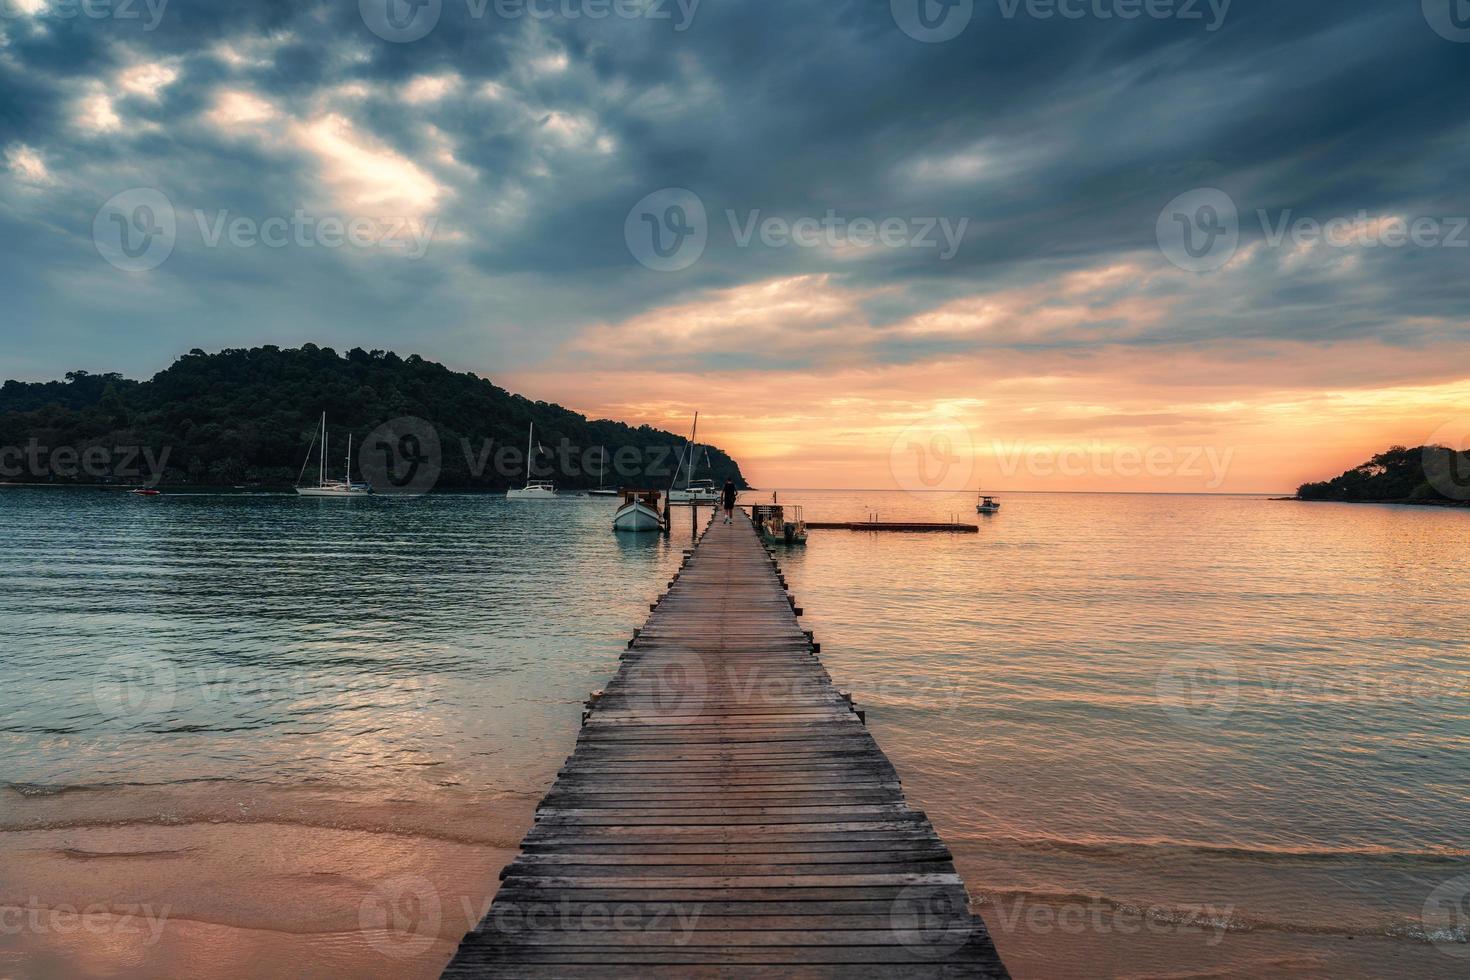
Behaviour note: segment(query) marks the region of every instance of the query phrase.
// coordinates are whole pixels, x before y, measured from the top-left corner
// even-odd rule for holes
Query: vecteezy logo
[[[93,232],[94,245],[101,256],[116,268],[130,272],[149,271],[162,265],[171,255],[177,240],[177,217],[170,198],[154,188],[133,188],[115,195],[102,205],[94,217]]]
[[[1230,261],[1238,248],[1240,231],[1238,210],[1232,198],[1223,191],[1215,188],[1202,188],[1190,191],[1175,198],[1161,211],[1156,224],[1156,236],[1161,251],[1172,264],[1187,271],[1208,272],[1220,269]]]
[[[1156,696],[1164,711],[1175,721],[1190,727],[1214,727],[1225,721],[1234,710],[1238,697],[1238,676],[1233,659],[1223,656],[1200,655],[1173,659],[1162,668],[1156,679]]]
[[[167,658],[138,653],[124,653],[108,657],[93,682],[93,699],[100,711],[109,718],[142,718],[167,712],[174,706],[177,690],[177,674],[173,663]]]
[[[937,960],[946,958],[964,946],[970,939],[975,927],[963,890],[956,886],[912,885],[904,888],[892,902],[889,912],[889,929],[902,943],[922,959]]]
[[[655,271],[670,272],[683,270],[694,264],[702,255],[708,242],[708,220],[703,201],[692,191],[682,188],[666,188],[645,196],[630,210],[625,221],[625,241],[630,252],[639,263]]]
[[[1422,910],[1422,922],[1425,933],[1436,948],[1450,956],[1470,960],[1470,875],[1462,875],[1442,883],[1432,891]]]
[[[1430,486],[1448,499],[1464,501],[1470,500],[1470,416],[1445,423],[1434,432],[1423,448],[1422,458],[1425,477]]]
[[[1433,30],[1443,38],[1458,43],[1470,43],[1470,0],[1423,0],[1422,7],[1425,18]]]
[[[430,881],[422,877],[406,876],[391,879],[376,886],[373,891],[364,897],[359,907],[359,928],[367,935],[370,944],[388,956],[406,958],[422,954],[438,939],[442,917],[441,903],[438,891]]]
[[[436,485],[442,470],[442,453],[440,440],[436,428],[425,420],[413,417],[402,417],[387,422],[375,429],[363,442],[358,461],[360,470],[377,494],[415,496],[426,494]]]
[[[915,421],[900,432],[890,446],[890,471],[898,487],[910,493],[941,492],[956,492],[968,487],[974,465],[974,449],[972,432],[956,418],[940,414]]]
[[[370,31],[384,40],[394,43],[406,43],[420,40],[433,30],[440,18],[442,11],[442,0],[359,0],[359,10],[363,21]]]
[[[703,714],[710,691],[710,671],[702,655],[693,650],[666,648],[648,656],[659,659],[644,661],[645,665],[653,668],[650,677],[638,691],[647,697],[648,710],[656,717],[696,717]]]
[[[974,0],[890,0],[891,13],[896,24],[905,34],[918,41],[928,43],[939,43],[952,40],[964,31],[971,21],[974,11]]]

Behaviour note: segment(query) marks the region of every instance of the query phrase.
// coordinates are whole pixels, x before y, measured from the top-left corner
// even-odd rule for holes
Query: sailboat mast
[[[325,462],[327,454],[327,435],[326,414],[324,410],[322,417],[322,443],[319,460],[319,486],[325,485]]]
[[[346,482],[350,490],[352,481],[351,478],[352,444],[352,434],[350,431],[346,461]]]
[[[603,489],[603,466],[605,454],[605,446],[600,447],[599,462],[599,489]]]
[[[534,422],[532,421],[529,428],[528,433],[527,468],[527,472],[526,483],[529,488],[532,478],[532,463],[533,459],[532,452],[532,448],[534,440]]]
[[[697,439],[698,411],[694,413],[693,429],[692,427],[688,477],[686,480],[686,488],[691,487],[697,459],[697,450],[698,446]]]

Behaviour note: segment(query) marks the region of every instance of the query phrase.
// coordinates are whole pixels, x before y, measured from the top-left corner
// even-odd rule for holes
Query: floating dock
[[[444,978],[624,977],[629,978],[1008,977],[982,921],[972,912],[950,853],[923,813],[906,804],[895,769],[877,746],[850,696],[834,688],[777,565],[743,513],[731,525],[711,522],[641,630],[636,630],[616,677],[589,700],[577,746],[548,793],[484,920],[464,938]]]
[[[885,522],[869,521],[847,522],[817,522],[809,521],[805,523],[808,530],[841,530],[883,532],[952,533],[979,533],[978,525],[962,523],[934,522]]]

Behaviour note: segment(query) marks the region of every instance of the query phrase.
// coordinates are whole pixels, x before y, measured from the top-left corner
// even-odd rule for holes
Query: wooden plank
[[[907,806],[896,771],[820,663],[776,566],[743,516],[730,525],[710,524],[622,657],[619,670],[590,704],[577,745],[547,795],[485,918],[462,942],[444,977],[1007,977],[981,920],[973,914],[948,850],[922,812]]]

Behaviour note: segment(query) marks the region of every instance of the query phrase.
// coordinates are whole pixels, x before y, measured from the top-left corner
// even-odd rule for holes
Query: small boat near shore
[[[984,514],[994,514],[999,512],[1001,505],[994,497],[982,495],[976,506],[977,513]]]
[[[622,502],[613,518],[613,529],[619,532],[642,532],[659,531],[663,529],[663,520],[660,510],[661,494],[656,490],[621,490]]]
[[[128,491],[128,494],[149,497],[161,496],[161,491],[153,488],[139,487]]]
[[[769,543],[793,545],[807,543],[807,526],[800,506],[773,503],[769,504],[757,504],[751,506],[751,516],[763,540]]]

